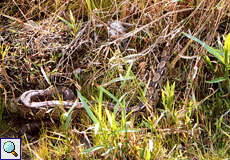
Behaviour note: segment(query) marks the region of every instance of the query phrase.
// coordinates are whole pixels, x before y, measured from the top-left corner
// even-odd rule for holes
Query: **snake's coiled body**
[[[45,89],[47,90],[31,90],[23,93],[19,99],[18,102],[19,110],[21,115],[25,118],[31,120],[42,120],[48,118],[46,117],[50,115],[54,116],[52,118],[56,120],[57,119],[54,113],[56,107],[60,107],[62,105],[67,108],[71,107],[74,103],[72,102],[75,98],[73,91],[68,88],[64,87],[57,87],[57,90],[53,87],[50,88]],[[57,91],[59,94],[61,98],[62,96],[63,100],[62,102],[58,100],[52,100],[53,98],[58,99]],[[48,110],[52,110],[49,113]]]
[[[57,87],[56,90],[53,86],[44,90],[31,90],[23,93],[19,99],[18,104],[18,108],[22,116],[27,119],[36,121],[39,120],[46,120],[51,119],[58,121],[61,109],[67,110],[71,108],[74,103],[75,96],[72,90],[68,88],[64,87]],[[158,104],[159,91],[161,87],[163,78],[167,70],[167,66],[169,59],[169,46],[167,45],[164,50],[161,56],[161,60],[157,67],[157,70],[148,88],[146,98],[149,105],[154,107]],[[126,113],[146,113],[146,105],[141,102],[139,104],[133,107],[126,108]],[[107,108],[112,111],[114,110],[115,104],[106,102],[102,102],[102,106]],[[78,101],[73,112],[79,112],[80,109],[85,109],[82,103]],[[24,135],[31,126],[27,126],[22,129],[19,134],[20,136]],[[91,105],[94,106],[96,105],[94,101],[90,101]],[[61,100],[58,100],[60,98],[61,96]],[[56,98],[57,100],[52,100]],[[120,107],[118,110],[120,111]],[[39,127],[41,126],[35,125]]]

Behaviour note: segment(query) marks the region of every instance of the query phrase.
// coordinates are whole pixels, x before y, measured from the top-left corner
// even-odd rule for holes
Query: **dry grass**
[[[90,100],[114,102],[114,98],[103,93],[97,86],[100,85],[118,99],[122,99],[121,103],[125,106],[130,107],[146,99],[143,95],[147,88],[147,84],[153,75],[166,42],[171,41],[172,53],[168,72],[166,77],[171,85],[165,86],[157,108],[153,108],[149,117],[138,119],[118,115],[115,117],[105,109],[101,116],[98,107],[91,110],[100,123],[95,125],[86,113],[81,113],[67,129],[64,125],[44,128],[39,140],[27,145],[25,140],[22,147],[24,159],[28,156],[37,159],[184,159],[223,159],[229,156],[229,118],[227,112],[229,108],[229,94],[226,88],[226,83],[205,83],[223,74],[220,63],[199,44],[188,39],[182,32],[188,33],[209,45],[218,48],[218,41],[224,44],[224,38],[228,32],[229,8],[227,1],[208,0],[179,2],[162,0],[146,1],[96,1],[92,0],[80,1],[55,1],[51,0],[33,1],[6,0],[0,3],[0,42],[1,62],[0,83],[7,93],[2,94],[2,98],[7,95],[7,99],[19,97],[25,91],[33,89],[44,89],[49,87],[49,83],[61,86],[67,86],[74,90],[78,90],[86,99]],[[125,30],[119,30],[119,35],[111,35],[107,29],[115,20],[119,21]],[[213,73],[204,58],[205,54],[209,57],[217,73]],[[2,116],[0,122],[5,123],[10,120],[5,116],[13,114],[0,112]],[[123,79],[127,74],[130,78],[123,84]],[[0,130],[9,130],[10,126],[5,125]],[[11,124],[19,118],[14,116]],[[88,145],[89,150],[85,150],[84,145]],[[6,136],[4,132],[0,137]],[[175,81],[175,89],[172,87]],[[84,139],[85,143],[79,142]]]

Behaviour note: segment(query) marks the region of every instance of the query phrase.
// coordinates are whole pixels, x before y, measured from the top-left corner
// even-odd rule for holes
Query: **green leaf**
[[[123,80],[121,77],[115,78],[112,80],[103,85],[105,88],[105,86],[109,86],[111,84],[122,81],[126,81],[134,78],[130,76],[125,76],[125,77]],[[127,74],[126,73],[126,75],[127,75]]]
[[[57,17],[65,23],[70,27],[74,29],[71,23],[68,22],[68,21],[57,15]]]
[[[229,62],[229,57],[228,59],[229,55],[230,41],[230,34],[228,34],[225,40],[224,51],[225,64],[228,64]]]
[[[151,159],[151,155],[149,149],[147,149],[145,155],[145,160],[150,160]]]
[[[124,79],[124,83],[123,81],[121,88],[123,90],[125,84],[128,79],[133,78],[129,76],[130,74],[133,63],[132,62],[128,69]]]
[[[205,61],[207,62],[211,69],[212,73],[216,73],[215,72],[214,68],[211,62],[209,57],[206,55],[205,56]]]
[[[99,123],[99,122],[92,112],[89,107],[80,93],[80,92],[77,91],[78,96],[80,99],[86,111],[92,120],[95,124]]]
[[[229,78],[221,77],[220,78],[216,78],[216,79],[209,81],[205,81],[208,83],[217,83],[228,79]]]
[[[71,11],[70,9],[70,16],[72,24],[72,28],[75,29],[75,20]]]
[[[4,60],[5,55],[7,54],[10,48],[10,46],[8,45],[5,47],[4,48],[4,43],[2,43],[2,45],[0,47],[0,52],[2,56],[2,60]],[[5,50],[3,49],[5,48]]]
[[[151,125],[148,123],[144,121],[143,120],[144,125],[148,128],[151,129]]]
[[[112,94],[101,86],[97,86],[97,87],[109,96],[114,100],[117,102],[116,106],[115,106],[113,114],[115,115],[113,116],[115,116],[118,110],[118,106],[120,105],[122,107],[123,106],[117,98]]]
[[[228,136],[229,139],[230,137],[229,133],[224,131],[224,130],[221,129],[222,132],[227,136]]]
[[[80,21],[76,29],[75,28],[75,32],[76,34],[80,26],[81,22],[82,21]],[[75,26],[74,25],[74,27],[75,27]]]
[[[91,2],[90,0],[86,0],[87,5],[88,7],[89,13],[92,13]]]
[[[203,47],[209,51],[207,52],[209,52],[214,56],[224,65],[225,63],[225,61],[223,57],[221,55],[219,50],[218,52],[218,50],[214,48],[209,46],[200,40],[190,35],[183,32],[183,34],[190,38],[191,39],[197,42],[203,46],[205,46]]]
[[[98,145],[96,146],[95,146],[83,151],[83,152],[80,153],[83,154],[84,154],[92,152],[105,147],[103,146],[105,145]]]

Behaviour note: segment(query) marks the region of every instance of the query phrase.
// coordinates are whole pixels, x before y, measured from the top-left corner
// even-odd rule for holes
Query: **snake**
[[[18,104],[18,109],[21,116],[27,119],[35,122],[36,123],[31,123],[27,125],[23,126],[19,133],[19,137],[20,136],[26,135],[28,139],[34,138],[27,133],[32,132],[34,130],[38,131],[42,124],[36,122],[38,121],[43,121],[52,119],[55,120],[59,120],[60,114],[62,109],[68,110],[75,104],[74,111],[73,109],[73,114],[81,111],[78,111],[85,108],[82,102],[75,103],[74,101],[76,98],[73,91],[67,87],[62,86],[54,87],[52,86],[44,90],[30,90],[25,92],[19,97]],[[170,47],[167,43],[162,53],[160,62],[157,66],[156,72],[153,78],[148,87],[146,95],[146,99],[148,103],[151,107],[156,107],[159,99],[159,91],[161,90],[162,82],[164,78],[166,73],[169,60]],[[146,103],[140,102],[135,106],[126,108],[126,113],[134,113],[138,114],[147,112],[147,107]],[[111,103],[107,102],[102,102],[102,106],[112,111],[114,111],[116,104]],[[94,106],[97,104],[95,101],[91,101],[87,104],[90,106]],[[118,112],[122,109],[119,107]],[[53,100],[57,98],[59,100]]]

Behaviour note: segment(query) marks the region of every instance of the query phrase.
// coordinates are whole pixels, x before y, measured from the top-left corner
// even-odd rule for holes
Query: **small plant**
[[[169,125],[176,122],[178,114],[177,115],[177,110],[178,109],[174,108],[173,99],[174,101],[174,97],[175,81],[172,86],[170,86],[168,81],[167,80],[167,84],[165,88],[162,92],[162,99],[165,110],[165,112],[168,124],[167,122],[168,126]]]
[[[75,20],[71,11],[70,9],[70,18],[72,23],[69,22],[63,18],[59,16],[56,16],[70,27],[73,29],[72,33],[75,37],[76,36],[81,23],[81,20],[77,26],[76,28]]]
[[[107,157],[115,154],[118,150],[123,154],[129,150],[128,148],[130,141],[128,140],[131,135],[136,133],[137,132],[141,130],[137,129],[132,129],[128,126],[130,126],[130,122],[127,122],[126,117],[127,119],[125,112],[125,102],[124,97],[126,96],[123,96],[119,99],[118,99],[108,91],[101,86],[95,84],[100,90],[98,105],[93,105],[93,108],[89,108],[87,104],[84,99],[78,91],[78,96],[83,104],[86,111],[94,123],[95,136],[96,144],[95,146],[83,151],[82,154],[88,154],[96,150],[103,149],[104,152],[100,155],[106,158]],[[110,97],[117,103],[114,107],[114,111],[111,115],[107,108],[102,108],[103,103],[102,100],[103,93],[105,93]],[[112,81],[114,82],[119,81],[123,81],[122,87],[124,86],[130,73],[131,73],[131,67],[129,67],[128,71],[124,78],[119,79],[121,80]],[[119,109],[121,112],[121,121],[117,121],[116,116]],[[102,117],[102,110],[105,110],[106,116],[107,117]],[[123,101],[124,103],[121,102]]]
[[[170,109],[168,110],[173,111],[173,105],[174,95],[175,85],[175,81],[172,86],[169,85],[169,81],[167,81],[167,84],[164,91],[162,91],[162,97],[163,103],[165,107],[165,109]],[[166,97],[165,95],[166,93]]]
[[[219,83],[219,87],[223,93],[222,88],[220,84],[220,82],[227,82],[227,87],[228,93],[230,93],[230,89],[229,74],[230,67],[229,60],[229,56],[230,38],[230,34],[228,34],[225,40],[224,49],[224,51],[221,46],[222,45],[219,45],[219,49],[214,48],[210,46],[209,46],[200,40],[188,34],[184,33],[183,34],[195,41],[202,45],[204,48],[216,58],[218,59],[217,63],[222,67],[218,70],[215,70],[213,65],[208,55],[205,55],[204,59],[208,64],[212,72],[215,76],[217,78],[213,79],[215,80],[207,81],[207,83]]]

